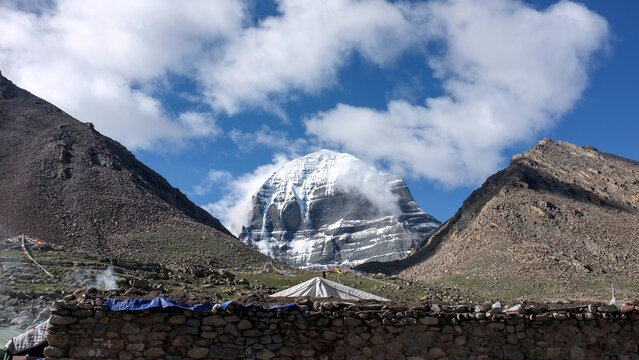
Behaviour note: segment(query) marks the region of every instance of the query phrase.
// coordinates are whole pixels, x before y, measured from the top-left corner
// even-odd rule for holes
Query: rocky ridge
[[[94,255],[128,258],[140,261],[167,263],[195,263],[234,266],[265,261],[266,257],[238,242],[221,223],[195,204],[158,174],[137,160],[131,152],[117,142],[101,134],[89,123],[81,123],[53,105],[19,88],[0,74],[0,227],[0,238],[26,234]]]
[[[492,289],[512,288],[524,297],[545,300],[556,298],[603,299],[611,297],[611,284],[617,289],[617,294],[637,294],[636,284],[631,279],[639,278],[639,162],[600,152],[590,146],[581,147],[568,143],[546,139],[523,154],[514,156],[509,167],[488,178],[482,187],[473,192],[453,218],[448,221],[410,258],[393,264],[378,264],[378,270],[391,270],[408,279],[429,279],[457,283],[489,293]]]
[[[406,257],[417,244],[439,226],[439,222],[418,207],[403,180],[378,171],[350,155],[322,150],[286,163],[269,178],[254,196],[250,224],[242,229],[239,239],[268,255],[295,266],[306,267],[321,265],[356,265],[366,261],[389,261]]]

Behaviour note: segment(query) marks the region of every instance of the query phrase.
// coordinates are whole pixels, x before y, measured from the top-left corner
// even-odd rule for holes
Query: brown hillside
[[[614,284],[620,297],[639,297],[639,174],[638,162],[599,152],[595,149],[546,139],[522,155],[515,155],[509,167],[492,176],[466,200],[455,216],[443,225],[412,257],[391,266],[404,278],[434,281],[455,284],[485,295],[509,294],[537,300],[550,300],[559,298],[580,299],[610,297],[610,285]]]
[[[165,263],[202,262],[214,265],[238,265],[265,261],[265,257],[237,241],[216,219],[195,204],[158,174],[137,160],[125,147],[96,131],[91,124],[81,123],[51,104],[17,87],[0,74],[0,236],[6,238],[22,233],[65,245],[71,249],[93,254]]]

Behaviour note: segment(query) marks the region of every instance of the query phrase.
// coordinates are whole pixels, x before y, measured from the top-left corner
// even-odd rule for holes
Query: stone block
[[[69,336],[65,335],[58,335],[50,334],[46,337],[50,347],[52,347],[63,348],[67,346],[69,338]]]
[[[64,326],[76,323],[78,320],[77,318],[69,316],[64,316],[56,314],[53,314],[49,320],[50,325],[60,325]]]
[[[511,344],[505,344],[503,348],[504,355],[505,359],[512,360],[524,360],[524,356],[520,349],[516,346]]]
[[[125,322],[121,329],[121,333],[126,334],[137,334],[140,332],[140,328],[138,324],[137,323],[129,322]]]
[[[61,358],[65,356],[65,350],[62,348],[51,346],[47,346],[44,350],[44,355],[48,358]]]
[[[187,319],[185,315],[179,314],[178,315],[174,315],[170,317],[169,316],[168,322],[169,324],[174,325],[181,325],[186,324]]]
[[[212,326],[217,327],[225,326],[227,323],[222,316],[218,315],[212,315],[214,316],[210,316],[202,318],[201,323],[202,321],[202,325],[208,325]]]
[[[265,349],[261,349],[263,350],[258,351],[256,355],[256,359],[261,360],[269,360],[275,357],[275,352],[274,354],[271,350]]]
[[[237,325],[237,329],[240,330],[246,330],[252,328],[253,326],[251,322],[245,319],[241,319]]]
[[[203,331],[200,335],[202,338],[207,339],[214,339],[218,337],[219,335],[218,336],[217,332],[207,331]]]
[[[189,358],[196,359],[201,359],[206,358],[209,352],[209,349],[205,347],[200,347],[196,346],[191,348],[187,351],[187,355]]]
[[[419,319],[419,321],[420,323],[425,325],[434,326],[439,325],[439,319],[435,317],[423,317]]]
[[[125,351],[122,351],[118,353],[118,359],[121,360],[130,360],[134,359],[134,355],[129,352]]]
[[[128,343],[130,344],[126,344],[125,349],[128,351],[137,352],[141,352],[144,350],[145,346],[145,344],[143,343]]]
[[[192,337],[188,335],[182,335],[175,337],[173,341],[171,343],[172,347],[176,347],[180,348],[184,347],[188,347],[192,345],[194,341],[193,337]]]
[[[237,329],[235,325],[231,323],[227,323],[227,324],[224,328],[224,332],[225,334],[229,334],[235,337],[241,337],[241,334]]]
[[[440,358],[446,356],[446,352],[442,349],[438,347],[433,347],[435,348],[431,348],[428,352],[429,357],[432,358]]]
[[[144,357],[147,358],[151,359],[163,357],[165,353],[164,349],[160,347],[154,347],[148,349],[143,352]]]

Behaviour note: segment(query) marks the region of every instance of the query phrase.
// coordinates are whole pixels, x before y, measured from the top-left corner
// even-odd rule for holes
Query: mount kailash
[[[354,265],[369,261],[390,261],[404,258],[410,254],[413,248],[440,225],[439,221],[422,210],[415,202],[404,181],[387,173],[381,172],[348,154],[322,150],[286,163],[270,176],[253,197],[249,226],[243,227],[239,238],[247,244],[274,258],[298,267]]]

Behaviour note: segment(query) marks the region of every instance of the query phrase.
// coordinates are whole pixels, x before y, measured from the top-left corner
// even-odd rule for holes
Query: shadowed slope
[[[91,124],[81,123],[51,104],[17,87],[0,74],[0,200],[0,236],[9,237],[24,233],[64,245],[72,249],[98,255],[128,257],[143,261],[152,261],[166,263],[196,260],[219,265],[234,265],[262,261],[266,258],[237,241],[220,222],[195,204],[158,174],[137,160],[125,147],[96,131]]]

